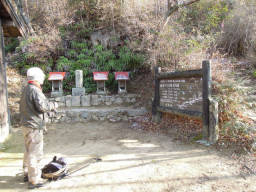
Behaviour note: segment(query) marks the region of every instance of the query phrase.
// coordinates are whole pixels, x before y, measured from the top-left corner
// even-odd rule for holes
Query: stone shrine
[[[106,94],[105,81],[108,80],[108,73],[110,72],[93,72],[93,78],[95,82],[96,80],[97,86],[97,94]]]
[[[51,97],[59,97],[63,95],[63,80],[65,76],[66,73],[64,72],[51,72],[50,71],[48,80],[51,81],[52,81],[52,88]]]
[[[75,81],[76,87],[74,88],[72,88],[72,96],[81,96],[85,95],[85,88],[83,86],[83,71],[81,70],[76,70],[75,73]]]
[[[127,93],[127,90],[126,81],[129,80],[129,72],[115,72],[115,80],[119,81],[118,82],[118,94]]]

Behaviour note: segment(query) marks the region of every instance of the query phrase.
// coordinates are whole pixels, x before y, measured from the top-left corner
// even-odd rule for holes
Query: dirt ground
[[[58,124],[52,125],[48,128],[48,132],[45,136],[45,157],[42,164],[49,162],[54,155],[62,156],[66,157],[70,168],[75,168],[80,166],[92,157],[101,157],[102,161],[91,164],[83,169],[61,180],[48,183],[45,187],[33,191],[45,191],[58,192],[62,191],[125,192],[204,192],[212,191],[217,192],[255,192],[256,188],[255,184],[256,180],[256,176],[252,174],[248,174],[242,171],[240,165],[230,157],[223,155],[210,147],[203,146],[195,144],[183,144],[178,141],[174,141],[171,136],[131,129],[128,123],[90,122],[89,123],[65,124]],[[23,139],[21,131],[16,128],[10,139],[0,150],[0,192],[27,191],[27,184],[22,181],[22,175]]]

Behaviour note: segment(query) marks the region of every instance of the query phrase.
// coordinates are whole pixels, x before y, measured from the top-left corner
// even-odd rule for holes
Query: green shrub
[[[51,84],[48,80],[49,74],[46,75],[46,81],[45,79],[42,89],[43,87],[43,92],[49,92],[50,91],[52,86],[51,85]]]
[[[63,56],[61,56],[57,61],[57,67],[56,67],[58,71],[65,71],[66,68],[66,70],[69,69],[72,64],[72,61],[71,61],[67,58]]]
[[[16,48],[17,46],[18,48],[19,42],[18,38],[8,38],[7,40],[7,44],[5,46],[5,51],[6,53],[10,52],[14,52]]]
[[[253,73],[253,75],[256,79],[256,69]]]
[[[107,71],[111,72],[109,75],[109,79],[106,83],[106,87],[113,92],[117,89],[117,82],[115,81],[113,72],[118,71],[135,71],[139,69],[142,65],[144,61],[144,57],[142,55],[132,52],[129,48],[125,46],[121,48],[119,53],[116,56],[111,49],[105,49],[102,45],[98,45],[90,48],[89,47],[86,42],[71,41],[71,48],[67,52],[67,56],[60,56],[56,62],[55,70],[60,71],[66,71],[68,76],[64,80],[64,89],[70,93],[72,88],[75,84],[75,70],[83,70],[84,82],[84,86],[89,93],[96,91],[96,84],[93,80],[93,71]],[[48,84],[47,80],[44,86],[44,91],[50,91],[49,82]]]

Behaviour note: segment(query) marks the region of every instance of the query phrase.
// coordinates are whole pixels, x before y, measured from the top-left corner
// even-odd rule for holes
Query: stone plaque
[[[75,78],[76,88],[82,88],[83,86],[83,71],[81,70],[76,70],[75,73]]]
[[[186,110],[198,111],[202,112],[202,78],[186,78],[182,79],[176,79],[160,80],[160,106],[163,107],[168,107]]]
[[[72,96],[81,96],[85,95],[85,88],[83,86],[83,71],[81,70],[76,70],[75,73],[75,79],[76,87],[74,88],[72,88]]]

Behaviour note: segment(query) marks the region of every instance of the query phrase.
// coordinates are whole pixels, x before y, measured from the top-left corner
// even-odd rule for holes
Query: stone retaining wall
[[[135,103],[136,101],[136,95],[134,94],[128,94],[124,95],[92,95],[76,96],[72,96],[70,95],[59,97],[49,99],[58,103],[60,107],[81,107],[100,106],[104,105],[109,106],[111,106],[130,105]]]
[[[76,108],[60,108],[57,113],[51,113],[49,117],[48,118],[48,123],[54,122],[53,123],[65,122],[69,123],[76,122],[99,121],[103,121],[107,120],[113,122],[124,121],[128,121],[133,119],[137,117],[145,115],[148,111],[144,108],[140,108],[134,109],[130,107],[110,107],[106,108],[106,107],[102,108],[96,107],[89,107],[85,108],[83,107],[80,107]]]
[[[57,113],[50,113],[47,119],[49,123],[53,122],[54,123],[65,122],[70,123],[75,122],[98,121],[102,121],[107,120],[112,122],[123,121],[128,121],[135,118],[139,116],[145,115],[147,112],[145,108],[136,108],[130,107],[136,103],[136,94],[126,94],[124,95],[96,95],[74,96],[69,95],[67,96],[59,97],[55,98],[51,98],[50,100],[58,103],[59,107]]]

